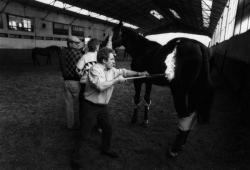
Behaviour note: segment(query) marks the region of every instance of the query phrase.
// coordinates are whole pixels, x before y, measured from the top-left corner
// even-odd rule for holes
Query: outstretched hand
[[[138,72],[140,73],[137,75],[142,76],[149,76],[149,73],[146,71],[142,72]]]
[[[126,78],[122,77],[124,76],[119,76],[118,78],[117,76],[117,81],[118,83],[122,83],[126,81]]]

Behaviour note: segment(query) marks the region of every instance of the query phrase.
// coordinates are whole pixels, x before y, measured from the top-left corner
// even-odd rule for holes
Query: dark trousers
[[[85,87],[86,85],[82,83],[80,83],[80,87],[79,98],[79,117],[84,113],[83,106],[84,102],[83,104],[84,97],[84,95]]]
[[[108,150],[110,149],[112,133],[112,128],[110,123],[108,109],[107,105],[101,105],[92,103],[86,100],[81,100],[82,109],[81,110],[80,117],[80,121],[81,127],[80,132],[81,140],[85,140],[90,136],[91,130],[92,130],[94,126],[98,124],[101,127],[102,131],[102,144],[101,149],[104,150]]]

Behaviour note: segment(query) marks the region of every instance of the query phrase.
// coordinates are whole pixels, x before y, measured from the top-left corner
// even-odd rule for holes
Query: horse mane
[[[138,58],[140,56],[144,57],[145,58],[150,56],[160,48],[163,46],[154,41],[149,40],[144,37],[136,32],[128,28],[123,27],[122,30],[122,36],[125,44],[124,44],[128,52],[129,53],[130,53],[133,58],[133,54],[134,55]]]
[[[137,44],[138,42],[144,45],[156,47],[160,47],[162,46],[158,43],[157,42],[146,39],[145,37],[134,31],[128,28],[123,27],[123,29],[124,33],[130,36],[130,38],[133,38],[136,42]]]

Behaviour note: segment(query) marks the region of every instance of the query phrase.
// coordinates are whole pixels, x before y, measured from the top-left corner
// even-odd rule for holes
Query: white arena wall
[[[17,2],[10,1],[10,2],[7,6],[2,14],[0,14],[0,18],[2,16],[3,28],[0,28],[0,49],[30,49],[36,47],[44,47],[52,45],[62,46],[66,46],[66,40],[67,36],[72,34],[71,25],[82,27],[84,28],[84,36],[78,36],[82,39],[88,37],[92,38],[96,38],[100,40],[103,40],[111,28],[110,26],[100,22],[96,22],[88,20],[89,19],[76,18],[72,16],[57,12],[51,11],[46,10],[48,9],[43,9],[31,6],[24,5]],[[34,28],[33,32],[21,31],[12,30],[8,28],[7,17],[8,14],[22,17],[26,17],[30,18],[34,20]],[[69,31],[68,35],[61,35],[53,34],[53,22],[58,23],[65,24],[69,26]]]

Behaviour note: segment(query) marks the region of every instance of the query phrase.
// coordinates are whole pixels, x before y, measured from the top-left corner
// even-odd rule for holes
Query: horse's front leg
[[[152,88],[152,83],[147,81],[146,79],[146,86],[144,98],[145,102],[144,105],[144,119],[143,124],[144,126],[148,126],[149,124],[149,120],[148,116],[149,110],[151,103],[151,101],[150,96]]]
[[[133,114],[131,119],[131,123],[133,124],[137,122],[138,118],[138,111],[140,103],[140,94],[141,90],[142,82],[141,80],[135,80],[133,81],[135,90],[134,103],[135,104]]]

